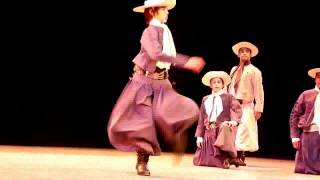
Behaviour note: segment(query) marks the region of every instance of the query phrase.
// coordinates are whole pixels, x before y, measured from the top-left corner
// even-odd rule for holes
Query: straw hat
[[[174,8],[176,4],[176,0],[145,0],[144,3],[144,5],[138,6],[134,8],[133,9],[134,13],[135,12],[143,13],[145,9],[145,8],[156,7],[167,7],[168,9],[169,10]]]
[[[210,86],[210,82],[212,78],[216,78],[217,77],[223,79],[224,85],[225,86],[226,86],[231,82],[231,78],[230,77],[226,72],[222,71],[210,71],[208,72],[204,75],[202,79],[202,83],[207,86]]]
[[[310,69],[308,72],[308,75],[312,77],[313,78],[315,78],[317,73],[320,73],[320,68],[312,68],[314,69]]]
[[[241,48],[247,48],[251,50],[251,57],[253,57],[257,55],[258,53],[259,52],[257,47],[253,44],[252,43],[243,41],[244,42],[240,42],[232,46],[232,49],[235,54],[238,55],[240,47]]]

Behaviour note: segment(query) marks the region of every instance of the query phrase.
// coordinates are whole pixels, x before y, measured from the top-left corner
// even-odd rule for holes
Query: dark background
[[[132,60],[139,50],[139,39],[145,26],[142,14],[132,12],[132,8],[143,4],[143,0],[128,0],[118,2],[59,4],[16,4],[17,9],[4,16],[9,18],[6,37],[10,40],[4,44],[6,57],[2,60],[3,75],[2,88],[2,108],[0,130],[0,144],[6,145],[53,146],[111,148],[106,132],[107,123],[111,110],[132,72]],[[170,12],[168,25],[172,32],[178,53],[203,56],[208,64],[199,75],[184,71],[172,69],[170,78],[178,92],[195,100],[199,105],[203,96],[210,93],[210,89],[200,83],[205,72],[212,70],[222,70],[229,72],[233,65],[238,64],[238,60],[231,50],[231,46],[240,41],[249,41],[258,46],[260,52],[251,62],[262,71],[265,94],[265,106],[263,115],[258,124],[260,147],[259,151],[251,154],[253,156],[293,159],[294,155],[289,136],[288,116],[294,103],[302,90],[314,88],[314,80],[307,75],[307,70],[319,66],[318,54],[319,42],[319,13],[314,9],[315,5],[306,3],[292,3],[282,5],[270,2],[237,2],[227,1],[217,4],[205,0],[191,1],[178,1],[176,7]],[[195,149],[194,137],[195,127],[188,129],[190,141],[187,152],[193,153]],[[167,147],[163,146],[163,151],[170,151]]]

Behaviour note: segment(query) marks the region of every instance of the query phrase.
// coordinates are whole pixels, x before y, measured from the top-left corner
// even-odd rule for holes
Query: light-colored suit
[[[262,81],[262,76],[261,72],[258,68],[251,64],[244,66],[243,72],[240,79],[238,89],[236,94],[234,90],[235,78],[237,76],[233,76],[231,83],[229,87],[229,93],[235,96],[236,99],[242,100],[242,109],[243,113],[240,124],[238,128],[235,145],[238,151],[251,151],[251,152],[259,150],[258,139],[258,132],[257,123],[254,116],[254,111],[263,112],[264,104],[264,93]],[[234,72],[237,68],[235,65],[232,69],[230,74],[234,74]]]
[[[251,64],[244,66],[244,67],[242,75],[239,84],[239,86],[236,94],[233,90],[235,75],[232,79],[232,81],[230,87],[230,93],[234,95],[236,99],[240,99],[244,101],[246,103],[251,103],[255,101],[254,106],[254,110],[259,112],[263,112],[264,104],[264,93],[262,80],[262,76],[261,72],[258,68]],[[230,74],[231,74],[235,71],[237,66],[234,66],[232,69]]]

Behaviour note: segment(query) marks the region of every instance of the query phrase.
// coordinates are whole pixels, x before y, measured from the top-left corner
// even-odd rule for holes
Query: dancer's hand
[[[197,137],[197,141],[196,141],[198,149],[199,148],[201,148],[203,143],[203,138],[201,137]]]
[[[185,65],[184,64],[184,68],[185,68],[194,72],[195,73],[200,73],[203,68],[205,65],[206,64],[203,58],[202,57],[194,56],[192,58],[191,56]]]
[[[301,144],[300,140],[298,141],[292,142],[293,147],[297,150],[299,150],[301,148]]]
[[[256,120],[259,120],[262,114],[261,112],[255,111],[254,114]]]

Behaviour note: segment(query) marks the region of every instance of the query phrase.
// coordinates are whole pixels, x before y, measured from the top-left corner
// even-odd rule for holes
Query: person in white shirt
[[[231,94],[227,93],[224,89],[231,81],[230,77],[225,71],[211,71],[206,73],[202,79],[202,83],[212,89],[210,94],[204,97],[200,109],[200,113],[198,121],[197,129],[195,134],[197,147],[193,160],[194,165],[199,166],[206,166],[219,167],[227,169],[232,165],[239,166],[239,162],[237,160],[237,152],[235,148],[235,137],[238,125],[242,114],[241,105]]]

